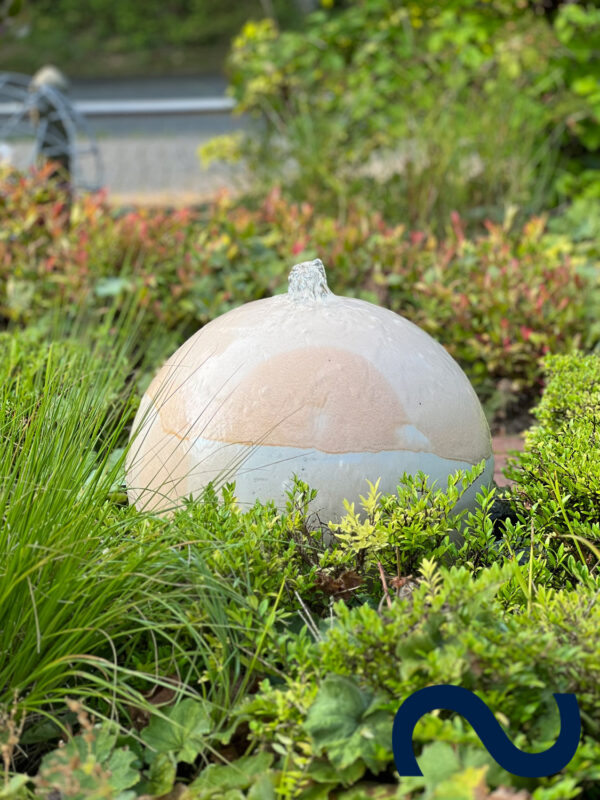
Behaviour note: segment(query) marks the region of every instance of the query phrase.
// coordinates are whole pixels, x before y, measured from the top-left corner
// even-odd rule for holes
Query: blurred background
[[[197,155],[197,146],[215,135],[239,129],[244,123],[230,114],[231,102],[223,102],[227,85],[226,62],[232,39],[249,19],[270,18],[283,29],[300,29],[307,12],[317,5],[310,0],[190,0],[169,4],[131,0],[94,0],[88,4],[72,0],[27,0],[4,3],[4,21],[0,43],[0,72],[32,75],[45,64],[56,65],[70,80],[69,97],[84,114],[99,147],[103,165],[103,180],[114,202],[189,203],[213,194],[218,188],[231,185],[229,170],[223,166],[203,169]],[[171,103],[173,99],[180,101],[176,112]]]
[[[89,0],[3,0],[0,72],[31,75],[46,63],[56,65],[70,80],[70,98],[85,117],[103,159],[103,183],[115,201],[181,204],[205,199],[223,187],[266,188],[283,183],[290,196],[342,212],[358,196],[387,216],[419,226],[445,224],[452,210],[473,221],[572,206],[582,223],[600,194],[598,147],[600,143],[600,90],[599,86],[600,12],[596,3],[553,0],[266,0],[182,0],[166,5],[158,0]]]

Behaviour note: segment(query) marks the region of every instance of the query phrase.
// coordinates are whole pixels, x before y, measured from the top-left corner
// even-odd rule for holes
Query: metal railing
[[[234,107],[235,103],[232,98],[224,97],[206,97],[202,98],[181,98],[114,100],[88,100],[72,101],[72,106],[78,114],[88,117],[119,116],[168,115],[180,114],[185,115],[219,113],[230,112]],[[16,113],[23,107],[20,103],[0,103],[0,116],[10,116]]]

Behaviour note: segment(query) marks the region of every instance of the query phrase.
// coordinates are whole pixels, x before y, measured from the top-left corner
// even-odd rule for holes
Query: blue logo
[[[553,775],[565,767],[572,759],[578,747],[581,733],[581,722],[576,694],[566,693],[553,695],[559,711],[561,724],[560,733],[554,745],[540,753],[526,753],[513,745],[487,705],[472,692],[459,686],[443,684],[424,688],[410,695],[399,708],[394,720],[392,738],[392,745],[395,764],[400,776],[422,776],[413,749],[412,740],[415,725],[423,715],[436,709],[455,710],[470,723],[488,752],[503,769],[517,776],[537,778]]]

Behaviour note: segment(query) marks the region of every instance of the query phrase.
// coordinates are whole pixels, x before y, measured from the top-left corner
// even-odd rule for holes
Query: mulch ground
[[[492,437],[492,442],[495,464],[494,479],[498,486],[509,486],[512,482],[503,475],[503,470],[510,455],[516,451],[522,451],[524,448],[524,434],[499,434]]]

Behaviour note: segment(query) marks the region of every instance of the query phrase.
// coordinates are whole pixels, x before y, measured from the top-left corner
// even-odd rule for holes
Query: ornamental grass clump
[[[203,729],[217,729],[228,709],[251,682],[265,638],[276,616],[272,609],[259,615],[243,584],[219,580],[207,566],[203,551],[202,528],[196,527],[184,541],[178,526],[139,515],[124,505],[121,492],[124,452],[120,445],[133,408],[128,379],[132,331],[108,327],[83,340],[66,336],[49,339],[34,330],[0,335],[0,519],[0,728],[11,735],[4,753],[6,775],[15,768],[31,770],[42,754],[78,722],[69,704],[99,719],[112,719],[136,738],[136,725],[143,726],[154,716],[165,716],[155,698],[161,691],[168,706],[185,697],[203,719]],[[166,717],[167,732],[181,728],[177,719],[171,724]],[[156,748],[148,744],[147,768]]]
[[[111,686],[113,677],[92,666],[93,656],[104,657],[115,646],[115,640],[131,626],[130,611],[134,598],[141,601],[152,578],[156,541],[131,540],[111,517],[109,499],[118,477],[119,459],[110,458],[125,424],[115,412],[115,403],[121,394],[126,361],[118,351],[109,360],[105,348],[88,349],[72,339],[45,344],[31,330],[22,335],[3,334],[0,343],[0,402],[2,425],[0,448],[0,496],[2,568],[0,627],[4,641],[0,661],[0,700],[4,706],[16,698],[25,712],[38,711],[83,680],[89,693],[93,684]]]

